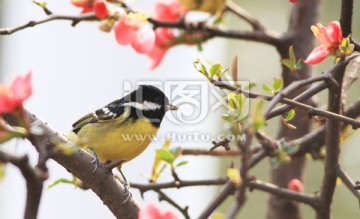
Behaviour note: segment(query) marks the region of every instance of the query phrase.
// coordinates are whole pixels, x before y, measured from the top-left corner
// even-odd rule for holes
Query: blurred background
[[[161,86],[170,81],[193,81],[201,83],[206,82],[205,78],[194,69],[192,62],[197,58],[219,62],[228,68],[234,55],[239,55],[239,79],[250,80],[257,84],[255,90],[260,91],[263,83],[269,84],[275,77],[280,77],[279,56],[273,47],[244,41],[213,39],[203,45],[203,52],[198,52],[195,46],[179,46],[171,48],[158,68],[153,71],[149,71],[150,61],[144,56],[138,55],[129,47],[120,46],[116,43],[113,32],[107,33],[99,31],[97,22],[81,22],[74,29],[68,21],[53,21],[6,36],[0,36],[0,75],[2,83],[9,82],[14,75],[23,74],[32,69],[34,93],[25,106],[61,133],[67,133],[71,128],[71,124],[87,113],[123,96],[129,85],[133,88],[140,81],[154,82]],[[54,218],[113,218],[112,214],[95,194],[75,188],[71,185],[61,184],[49,190],[45,188],[39,212],[39,219]],[[152,143],[144,153],[131,162],[124,165],[122,170],[130,182],[147,183],[146,175],[150,175],[156,149],[161,147],[169,133],[183,134],[198,133],[214,136],[222,131],[224,127],[220,117],[223,107],[208,113],[200,123],[178,125],[165,118],[158,134],[159,140]],[[0,181],[0,218],[22,218],[26,193],[24,179],[18,170],[7,164],[5,178]],[[262,1],[248,1],[242,0],[237,2],[256,17],[268,28],[281,32],[286,31],[291,4],[284,0]],[[228,158],[224,159],[207,157],[182,157],[190,163],[178,169],[178,173],[181,179],[207,179],[225,176],[225,169],[237,159]],[[13,27],[45,17],[43,11],[30,0],[0,0],[0,27]],[[168,194],[183,206],[188,205],[190,214],[195,218],[210,201],[218,188],[204,187],[167,190]],[[360,179],[359,138],[358,131],[342,145],[341,161],[343,168],[355,180]],[[359,218],[359,203],[343,185],[339,185],[334,198],[334,218]],[[238,218],[265,218],[268,195],[254,190],[248,197],[248,201]],[[318,190],[322,175],[322,163],[309,160],[305,182],[306,192],[312,193]],[[29,154],[33,163],[37,160],[37,153],[27,141],[16,140],[1,146],[4,150],[18,154]],[[47,0],[47,7],[57,14],[74,15],[80,13],[80,9],[73,6],[69,1]],[[324,1],[321,22],[326,25],[329,21],[339,19],[340,1],[330,0]],[[49,160],[50,178],[44,183],[46,187],[59,178],[72,178],[68,172],[54,161]],[[270,162],[266,159],[249,172],[260,180],[269,181]],[[184,140],[174,140],[170,145],[197,148],[209,148],[212,139],[203,142],[188,138]],[[133,196],[141,205],[147,202],[158,202],[156,193],[146,192],[143,201],[136,189],[132,189]],[[136,8],[150,11],[154,2],[155,1],[137,1],[131,4]],[[228,16],[225,23],[234,28],[249,27],[234,17]],[[348,103],[358,98],[360,90],[359,81],[351,87]],[[274,139],[278,120],[272,118],[266,130]],[[356,39],[360,39],[359,14],[355,14],[353,34]],[[329,58],[325,63],[317,66],[315,71],[319,74],[332,64]],[[206,89],[209,103],[216,101],[211,86]],[[310,208],[304,206],[305,218],[314,218],[314,211]],[[225,212],[232,205],[233,201],[229,198],[219,211]],[[159,181],[173,180],[168,168]],[[326,101],[326,91],[318,95],[320,106]],[[182,113],[191,113],[192,108],[184,107]],[[172,208],[162,201],[163,208]]]

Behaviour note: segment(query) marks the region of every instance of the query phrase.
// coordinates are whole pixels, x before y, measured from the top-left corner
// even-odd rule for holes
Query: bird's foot
[[[124,201],[120,204],[122,205],[128,202],[132,196],[132,193],[130,191],[130,185],[128,181],[122,172],[120,168],[119,171],[121,175],[122,179],[121,180],[119,176],[116,176],[116,177],[119,181],[124,187]]]
[[[100,163],[99,159],[97,155],[94,151],[89,148],[87,150],[91,155],[92,159],[93,158],[91,162],[93,164],[94,164],[95,167],[93,171],[94,172],[96,171]]]
[[[110,172],[116,167],[121,166],[121,164],[126,160],[120,160],[118,161],[113,161],[115,162],[107,161],[105,164],[105,168]]]

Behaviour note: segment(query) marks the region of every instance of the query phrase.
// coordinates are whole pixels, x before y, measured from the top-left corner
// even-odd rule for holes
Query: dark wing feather
[[[125,100],[121,99],[108,104],[102,108],[95,111],[95,112],[87,114],[72,125],[74,133],[75,132],[76,133],[85,125],[91,123],[102,122],[106,122],[119,117],[123,115],[127,107],[128,106],[124,106],[124,101]],[[125,115],[124,119],[127,117]]]

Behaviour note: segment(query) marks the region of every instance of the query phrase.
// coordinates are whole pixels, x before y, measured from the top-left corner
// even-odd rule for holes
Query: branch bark
[[[138,215],[139,208],[134,199],[130,198],[126,203],[122,204],[125,200],[126,197],[124,188],[117,178],[112,175],[102,164],[95,170],[94,164],[91,164],[92,158],[84,150],[80,149],[71,155],[66,155],[59,150],[57,144],[70,145],[70,142],[62,135],[50,127],[44,122],[39,119],[33,114],[26,110],[25,111],[26,115],[32,124],[36,124],[43,130],[43,134],[41,136],[37,135],[30,135],[29,140],[37,149],[43,147],[47,149],[50,157],[76,176],[100,198],[103,202],[117,218],[136,219]],[[11,126],[14,121],[7,119],[7,121]]]

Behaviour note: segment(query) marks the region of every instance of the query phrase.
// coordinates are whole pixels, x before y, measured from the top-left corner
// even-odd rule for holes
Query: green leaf
[[[273,95],[274,93],[271,88],[270,89],[267,85],[263,84],[262,87],[265,92],[269,94]]]
[[[291,120],[295,117],[295,111],[296,110],[292,109],[291,110],[287,112],[283,118],[286,122],[290,121]]]
[[[289,57],[293,64],[294,62],[295,64],[296,60],[295,53],[294,52],[292,44],[289,48]]]
[[[154,163],[152,169],[152,178],[153,182],[155,182],[159,176],[159,175],[162,170],[159,170],[160,167],[163,161],[159,156],[155,156]],[[167,149],[169,148],[171,143],[169,139],[168,138],[162,147],[162,148],[166,150]]]
[[[61,178],[57,180],[56,181],[48,186],[48,190],[49,189],[59,184],[64,183],[68,184],[72,184],[76,186],[78,186],[75,182],[74,178],[73,180],[69,180],[65,178]]]
[[[282,89],[283,85],[283,80],[281,79],[275,79],[272,84],[273,89],[276,93],[277,92]]]
[[[220,76],[222,71],[222,67],[221,64],[218,63],[213,65],[210,67],[209,73],[210,71],[210,75],[211,77],[215,76],[219,76],[218,77]]]
[[[152,174],[152,179],[151,177],[152,182],[156,182],[157,180],[160,176],[164,170],[167,166],[168,165],[162,165],[162,167],[158,169],[158,171]]]
[[[175,158],[173,154],[169,151],[164,149],[158,149],[157,151],[156,149],[156,154],[157,154],[159,158],[168,163],[171,164],[173,163]]]
[[[229,93],[228,96],[228,105],[231,110],[235,110],[238,111],[240,115],[245,111],[246,99],[246,97],[242,94]]]
[[[256,100],[253,104],[252,108],[251,109],[251,115],[250,115],[253,120],[252,126],[253,126],[255,132],[264,128],[266,124],[266,121],[263,116],[264,106],[264,101],[262,100]]]
[[[34,3],[43,8],[46,8],[47,4],[47,2],[43,2],[35,0],[33,0],[33,4]]]
[[[209,76],[205,66],[200,59],[197,59],[193,64],[196,70],[202,74],[206,77],[208,77]]]
[[[183,166],[189,163],[188,161],[183,161],[179,163],[175,166],[178,167]]]
[[[282,64],[289,68],[290,69],[292,69],[294,65],[294,61],[293,63],[290,59],[282,59],[280,60],[281,64]]]

